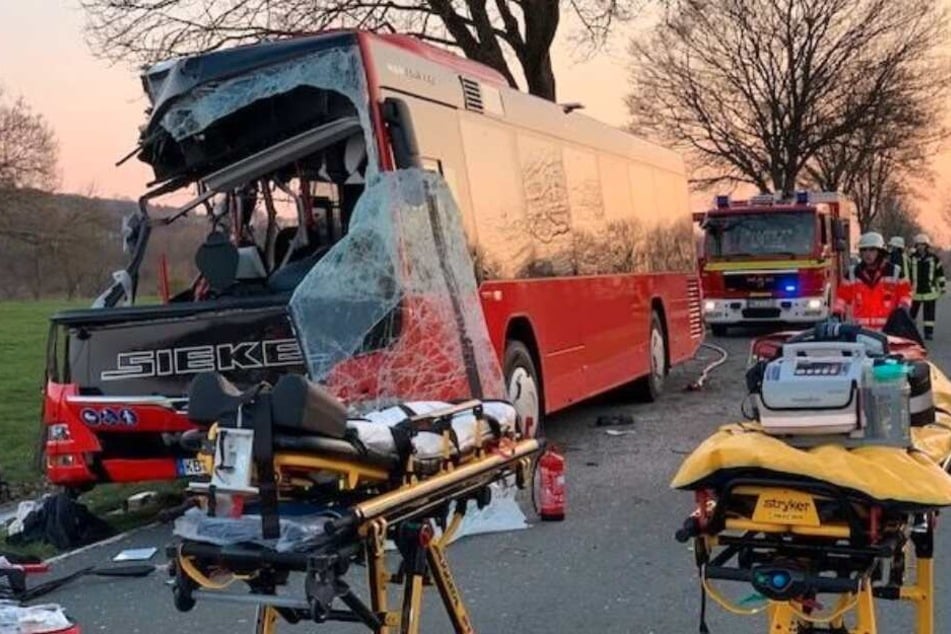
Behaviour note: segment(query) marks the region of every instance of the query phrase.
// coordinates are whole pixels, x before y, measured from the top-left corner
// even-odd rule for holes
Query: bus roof
[[[315,52],[332,46],[366,44],[365,63],[373,66],[375,80],[382,86],[462,109],[473,110],[467,98],[475,95],[479,101],[485,96],[499,100],[501,112],[483,114],[500,118],[513,125],[653,165],[658,168],[681,174],[686,173],[682,156],[678,153],[576,112],[568,112],[559,104],[513,89],[498,71],[407,35],[374,33],[350,29],[337,29],[315,34],[240,46],[164,61],[147,68],[142,75],[143,85],[152,102],[151,125],[171,103],[200,84],[225,79]]]
[[[601,151],[649,164],[660,169],[681,174],[685,173],[683,158],[678,152],[638,137],[620,128],[611,126],[575,111],[566,112],[566,108],[559,104],[512,88],[492,69],[420,42],[409,36],[380,36],[372,36],[370,58],[380,87],[501,120],[519,128],[553,136],[583,146],[596,147]]]

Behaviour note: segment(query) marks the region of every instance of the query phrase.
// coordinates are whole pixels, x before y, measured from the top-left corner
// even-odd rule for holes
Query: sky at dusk
[[[113,164],[135,146],[138,126],[143,123],[146,104],[136,70],[126,65],[114,65],[94,57],[83,40],[83,15],[74,0],[0,0],[0,84],[9,95],[21,95],[54,127],[60,147],[61,190],[107,197],[136,197],[151,175],[145,165],[133,160],[117,168]],[[585,104],[587,114],[613,125],[622,125],[626,120],[623,98],[628,89],[625,44],[636,27],[627,25],[614,39],[608,51],[586,60],[569,47],[564,36],[555,51],[555,64],[560,102],[578,101]],[[951,151],[946,151],[934,162],[939,175],[933,191],[951,194]],[[932,192],[929,201],[919,204],[933,225],[941,196]]]

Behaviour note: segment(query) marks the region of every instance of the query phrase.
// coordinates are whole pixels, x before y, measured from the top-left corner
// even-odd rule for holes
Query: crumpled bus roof
[[[335,46],[355,44],[355,34],[351,32],[330,32],[322,34],[276,41],[263,44],[253,44],[171,59],[156,63],[146,68],[141,77],[144,89],[152,105],[151,116],[146,130],[151,130],[174,101],[202,84],[221,81],[251,72],[262,67],[278,64]]]

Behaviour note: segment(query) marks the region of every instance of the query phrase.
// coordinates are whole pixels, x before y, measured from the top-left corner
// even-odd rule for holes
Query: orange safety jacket
[[[841,281],[838,288],[834,305],[834,312],[845,315],[851,307],[851,320],[863,327],[873,329],[881,329],[887,321],[890,314],[897,308],[909,308],[912,302],[911,286],[907,278],[903,277],[901,268],[884,259],[879,265],[870,270],[861,262],[850,269],[847,277]]]

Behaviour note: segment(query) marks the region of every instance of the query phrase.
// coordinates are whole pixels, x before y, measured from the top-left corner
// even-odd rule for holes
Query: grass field
[[[50,315],[63,308],[88,306],[88,300],[70,303],[62,300],[33,302],[0,302],[0,440],[0,469],[5,479],[15,485],[39,480],[42,476],[32,469],[33,457],[40,433],[39,422],[45,361],[45,349]]]
[[[44,376],[46,343],[50,315],[62,309],[89,306],[89,299],[73,302],[54,300],[31,302],[0,302],[0,472],[10,484],[15,497],[24,497],[42,488],[43,474],[34,469],[34,455],[40,436],[41,399]],[[99,515],[118,508],[129,495],[146,489],[158,492],[161,500],[174,502],[181,499],[182,484],[170,482],[124,485],[103,485],[82,496],[82,502]],[[153,520],[158,509],[154,507],[139,512],[105,517],[118,531]],[[52,547],[40,545],[25,549],[27,553],[47,556],[53,553]]]

